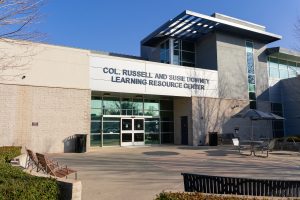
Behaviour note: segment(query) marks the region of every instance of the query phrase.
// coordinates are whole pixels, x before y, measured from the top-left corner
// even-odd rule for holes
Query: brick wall
[[[73,137],[75,134],[84,133],[89,134],[90,124],[90,90],[69,89],[45,87],[25,86],[0,84],[0,146],[5,145],[19,145],[26,146],[34,151],[51,153],[58,152],[68,152],[74,150]]]

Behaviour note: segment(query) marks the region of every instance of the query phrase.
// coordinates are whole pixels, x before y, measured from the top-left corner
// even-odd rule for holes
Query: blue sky
[[[127,54],[132,55],[139,55],[140,51],[140,41],[151,32],[168,20],[176,16],[184,10],[190,10],[209,15],[216,12],[245,20],[266,26],[268,32],[272,32],[284,36],[281,41],[270,44],[270,46],[280,46],[288,48],[296,48],[295,32],[293,30],[298,17],[300,17],[300,0],[213,0],[128,0],[88,0],[84,1],[80,0],[48,0],[48,3],[43,7],[42,11],[44,16],[39,26],[39,30],[47,34],[46,43],[96,50]]]

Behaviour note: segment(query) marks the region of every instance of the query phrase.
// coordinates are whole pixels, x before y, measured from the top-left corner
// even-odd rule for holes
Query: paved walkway
[[[199,147],[173,146],[156,146],[154,147],[130,147],[102,148],[96,152],[92,152],[80,154],[53,154],[51,157],[79,171],[78,176],[83,185],[83,200],[103,199],[104,200],[117,199],[136,200],[149,200],[154,199],[157,194],[164,190],[172,190],[183,191],[183,184],[181,172],[188,172],[211,175],[232,176],[261,178],[300,179],[300,154],[292,152],[274,152],[267,158],[241,155],[230,147]]]

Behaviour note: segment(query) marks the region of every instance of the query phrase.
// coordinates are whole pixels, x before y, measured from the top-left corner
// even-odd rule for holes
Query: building
[[[279,137],[285,135],[299,134],[300,98],[299,91],[300,53],[280,48],[267,48],[268,44],[281,39],[281,36],[267,32],[265,27],[260,25],[216,13],[210,16],[189,11],[185,11],[166,23],[141,41],[141,56],[137,57],[37,43],[22,45],[14,43],[1,42],[1,52],[13,59],[14,67],[4,67],[0,75],[0,134],[2,139],[0,145],[22,145],[41,152],[67,152],[74,151],[74,139],[77,134],[87,134],[87,150],[91,151],[100,147],[165,144],[202,145],[207,144],[209,131],[224,134],[236,132],[241,138],[248,138],[250,134],[250,119],[231,119],[232,115],[250,108],[276,113],[285,117],[285,121],[258,121],[254,123],[255,137]]]

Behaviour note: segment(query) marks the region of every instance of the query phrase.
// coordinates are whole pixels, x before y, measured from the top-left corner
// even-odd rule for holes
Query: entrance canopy
[[[187,40],[194,40],[198,39],[207,34],[213,31],[221,31],[229,33],[234,34],[242,35],[268,43],[281,39],[281,36],[271,33],[267,32],[260,28],[256,28],[231,21],[201,14],[186,10],[173,19],[167,22],[160,27],[152,33],[141,42],[143,46],[155,46],[165,39],[170,38],[180,39]]]

